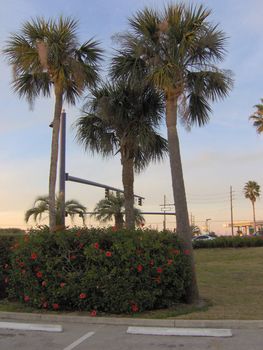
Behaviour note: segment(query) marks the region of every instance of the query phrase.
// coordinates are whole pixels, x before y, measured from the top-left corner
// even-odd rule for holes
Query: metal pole
[[[230,201],[231,217],[231,232],[232,236],[234,236],[234,232],[233,219],[233,197],[232,186],[230,186]]]
[[[60,136],[60,152],[59,183],[59,197],[60,201],[61,209],[60,213],[61,217],[60,219],[61,225],[65,226],[65,182],[66,178],[65,171],[65,164],[66,144],[66,114],[64,109],[61,114]]]

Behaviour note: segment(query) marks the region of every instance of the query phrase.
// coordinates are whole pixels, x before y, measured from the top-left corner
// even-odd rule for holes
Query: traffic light
[[[142,198],[140,196],[138,199],[138,205],[141,206],[142,206]]]
[[[105,188],[105,198],[109,198],[109,189],[107,188]]]

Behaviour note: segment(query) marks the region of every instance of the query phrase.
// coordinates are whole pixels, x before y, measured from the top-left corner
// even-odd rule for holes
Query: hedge
[[[10,262],[10,249],[12,245],[13,245],[15,241],[15,237],[6,235],[4,236],[0,236],[0,299],[5,298],[7,295],[6,291],[6,287],[8,283],[9,278]]]
[[[197,240],[193,242],[193,246],[195,249],[204,248],[231,248],[250,247],[262,247],[263,245],[263,237],[261,236],[248,236],[238,237],[226,236],[222,236],[216,238],[212,240]]]
[[[168,307],[184,300],[185,292],[190,280],[189,252],[181,247],[175,235],[170,233],[158,233],[154,231],[127,231],[113,232],[109,230],[94,229],[90,230],[72,230],[51,234],[45,229],[35,231],[19,240],[12,248],[11,265],[8,288],[9,298],[26,303],[36,308],[40,308],[56,310],[89,310],[94,316],[97,312],[120,313],[129,313]]]

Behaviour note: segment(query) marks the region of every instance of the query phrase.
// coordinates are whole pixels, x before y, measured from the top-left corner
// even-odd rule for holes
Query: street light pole
[[[66,113],[64,109],[61,114],[60,136],[60,156],[59,177],[59,202],[61,206],[60,214],[61,216],[60,221],[61,219],[61,225],[65,227],[65,182],[66,178],[65,167],[66,144]]]
[[[208,225],[208,221],[209,221],[212,219],[210,218],[206,219],[205,222],[206,232],[209,232]]]

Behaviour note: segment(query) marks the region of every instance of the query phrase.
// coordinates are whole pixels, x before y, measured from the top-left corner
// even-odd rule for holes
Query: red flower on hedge
[[[86,293],[81,293],[79,296],[80,299],[85,299],[87,297]]]
[[[139,310],[139,308],[137,304],[133,303],[131,306],[132,313],[133,312],[138,312]]]
[[[42,306],[43,308],[47,308],[48,306],[48,302],[46,301],[44,302],[43,302]]]
[[[81,232],[77,232],[76,235],[78,237],[82,236],[81,235]]]
[[[62,283],[61,281],[60,286],[62,289],[65,285],[65,283],[63,282]]]
[[[31,259],[34,260],[38,259],[37,258],[37,255],[34,251],[31,255]]]
[[[138,265],[137,266],[137,271],[140,272],[143,270],[143,266],[140,264]]]
[[[163,271],[164,270],[160,267],[158,267],[156,271],[158,272],[156,273],[162,273]]]
[[[79,247],[81,250],[84,246],[84,244],[82,243],[81,244],[80,242]]]
[[[99,244],[97,242],[93,244],[93,246],[95,249],[99,249]]]
[[[154,260],[152,258],[150,261],[150,266],[153,266],[154,264]]]
[[[72,261],[76,259],[76,256],[74,255],[70,255],[70,260]]]
[[[25,265],[25,263],[23,262],[19,262],[19,266],[22,267],[26,266]]]
[[[44,287],[48,286],[47,285],[47,282],[46,281],[42,281],[41,285]]]
[[[54,310],[58,310],[59,308],[59,304],[55,303],[53,304],[52,305],[52,306]]]
[[[30,297],[26,295],[24,297],[24,301],[27,302],[30,300]]]
[[[43,277],[43,273],[40,271],[39,270],[36,274],[37,278],[42,278]]]
[[[190,255],[190,250],[186,249],[185,251],[184,249],[184,254],[186,255]]]
[[[92,310],[90,313],[91,316],[94,317],[98,314],[97,313],[96,310]]]
[[[180,250],[176,249],[173,249],[172,253],[173,251],[173,254],[178,255],[180,254]]]
[[[111,257],[112,255],[113,254],[109,251],[108,251],[104,254],[108,257]]]
[[[170,265],[174,262],[173,261],[172,259],[168,259],[167,262],[168,265]]]

